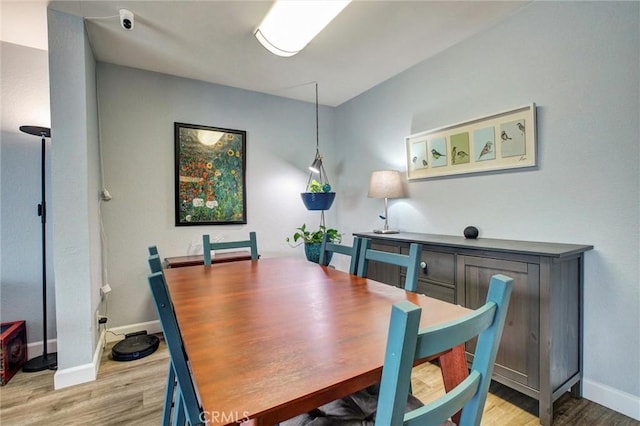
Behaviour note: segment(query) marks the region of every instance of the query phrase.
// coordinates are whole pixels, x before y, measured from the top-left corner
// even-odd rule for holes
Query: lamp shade
[[[388,170],[384,171],[376,171],[372,172],[369,185],[368,197],[373,198],[401,198],[405,196],[400,172],[395,170]]]

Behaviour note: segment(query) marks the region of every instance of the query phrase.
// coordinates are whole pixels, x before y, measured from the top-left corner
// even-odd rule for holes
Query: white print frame
[[[410,180],[489,171],[536,166],[536,110],[535,103],[526,106],[460,123],[419,133],[406,137],[407,177]]]

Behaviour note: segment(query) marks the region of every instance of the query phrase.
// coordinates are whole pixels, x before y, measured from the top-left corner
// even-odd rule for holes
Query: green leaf
[[[330,242],[337,243],[341,242],[341,235],[338,230],[331,228],[326,228],[326,226],[320,225],[318,230],[312,231],[307,230],[306,224],[304,224],[295,230],[301,231],[293,233],[293,241],[298,243],[298,240],[302,240],[296,245],[289,244],[293,247],[303,243],[321,243],[324,235],[326,234]],[[286,241],[288,242],[291,240],[287,237]]]

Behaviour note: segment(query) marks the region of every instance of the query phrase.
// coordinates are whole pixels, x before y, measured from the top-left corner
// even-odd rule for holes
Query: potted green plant
[[[329,228],[321,224],[318,229],[314,231],[308,230],[305,223],[301,227],[297,228],[292,238],[287,237],[286,240],[292,248],[304,243],[305,247],[305,254],[308,261],[319,263],[320,250],[322,241],[325,234],[327,235],[330,242],[337,243],[341,243],[341,235],[337,229]],[[331,252],[329,255],[329,262],[332,254]]]

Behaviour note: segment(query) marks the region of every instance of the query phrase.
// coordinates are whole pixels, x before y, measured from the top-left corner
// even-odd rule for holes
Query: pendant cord
[[[318,84],[316,81],[315,86],[316,107],[316,148],[318,154],[319,152],[319,119],[318,92]]]

